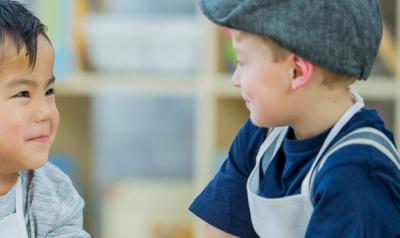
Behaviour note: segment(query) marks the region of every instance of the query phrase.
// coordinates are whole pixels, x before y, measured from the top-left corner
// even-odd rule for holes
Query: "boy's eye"
[[[30,93],[27,91],[23,91],[18,93],[13,97],[30,97]]]
[[[46,91],[46,95],[55,95],[55,89],[53,88],[51,88]]]

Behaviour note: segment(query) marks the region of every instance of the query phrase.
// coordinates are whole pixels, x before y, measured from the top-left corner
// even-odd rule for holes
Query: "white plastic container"
[[[199,61],[199,55],[201,28],[196,17],[192,16],[165,16],[135,17],[114,15],[96,14],[89,14],[85,20],[84,29],[88,51],[88,57],[92,67],[96,70],[116,73],[147,73],[154,74],[171,73],[178,74],[195,72]]]

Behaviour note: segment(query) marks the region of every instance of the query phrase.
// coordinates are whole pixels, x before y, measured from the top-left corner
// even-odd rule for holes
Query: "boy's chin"
[[[40,168],[44,166],[48,160],[48,154],[44,155],[40,155],[33,157],[27,161],[26,162],[24,165],[24,168],[28,170],[32,170]]]
[[[272,126],[267,125],[267,123],[259,118],[260,117],[257,117],[251,113],[250,114],[250,119],[252,123],[253,124],[258,127],[268,128]]]
[[[264,118],[256,117],[255,115],[251,114],[250,115],[250,119],[252,123],[253,124],[258,127],[265,128],[271,128],[283,126],[283,125],[266,120]]]

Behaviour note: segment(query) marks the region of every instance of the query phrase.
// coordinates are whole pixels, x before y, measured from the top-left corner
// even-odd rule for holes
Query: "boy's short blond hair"
[[[268,48],[271,52],[273,61],[276,62],[280,62],[284,60],[289,56],[290,52],[285,49],[281,47],[271,39],[265,37],[261,37],[264,43]]]
[[[348,86],[355,82],[356,79],[346,76],[340,75],[336,73],[329,71],[329,70],[318,67],[321,71],[324,77],[322,84],[329,87],[335,87],[341,85],[346,85]],[[262,37],[262,39],[264,43],[268,48],[271,52],[273,61],[276,62],[280,62],[286,59],[290,54],[290,52],[280,46],[272,40],[271,39],[266,37]]]

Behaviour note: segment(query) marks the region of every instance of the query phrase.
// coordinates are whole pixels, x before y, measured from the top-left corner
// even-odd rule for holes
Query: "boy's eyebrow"
[[[14,87],[18,85],[26,85],[32,87],[37,87],[38,85],[38,83],[36,81],[28,79],[16,79],[11,81],[6,84],[7,87]],[[55,82],[55,77],[53,76],[47,81],[46,86],[46,87]]]

